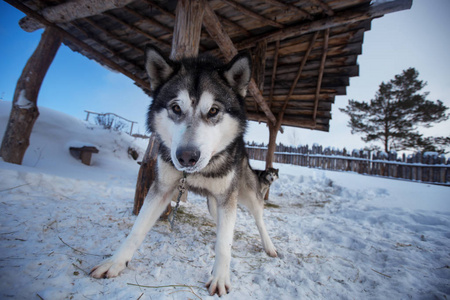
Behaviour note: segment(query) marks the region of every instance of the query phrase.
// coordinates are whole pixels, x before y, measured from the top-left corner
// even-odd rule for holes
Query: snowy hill
[[[108,131],[55,111],[40,107],[41,115],[35,126],[23,167],[0,162],[0,299],[211,299],[204,286],[212,267],[214,255],[215,226],[208,214],[205,199],[190,193],[188,203],[183,203],[173,233],[166,222],[158,222],[121,276],[107,280],[94,280],[86,274],[106,255],[111,254],[129,232],[135,218],[131,213],[138,166],[126,153],[131,145],[142,155],[147,143],[125,135]],[[329,172],[279,164],[281,177],[272,187],[270,203],[265,211],[266,225],[281,257],[275,259],[268,257],[261,249],[258,231],[250,215],[244,210],[239,210],[232,253],[231,271],[232,292],[223,299],[448,299],[450,292],[450,188],[371,177],[348,173]],[[101,151],[93,156],[93,166],[86,166],[71,156],[67,148],[80,143],[93,144]],[[0,101],[0,136],[4,132],[11,103]],[[251,162],[255,167],[263,167],[262,162]]]

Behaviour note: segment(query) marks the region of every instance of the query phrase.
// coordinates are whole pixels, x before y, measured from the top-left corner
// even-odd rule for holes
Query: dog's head
[[[148,127],[151,132],[156,133],[162,143],[170,152],[170,159],[178,170],[191,173],[200,171],[207,166],[213,156],[221,152],[238,138],[242,138],[246,128],[245,105],[244,100],[251,74],[251,57],[247,54],[238,54],[229,64],[219,64],[216,59],[209,57],[190,58],[179,61],[173,61],[164,56],[157,48],[150,46],[146,50],[146,68],[149,76],[151,88],[153,92],[153,100],[148,113]]]
[[[279,169],[271,168],[267,168],[269,169],[265,172],[267,173],[266,178],[271,184],[279,178],[278,172],[279,174]]]

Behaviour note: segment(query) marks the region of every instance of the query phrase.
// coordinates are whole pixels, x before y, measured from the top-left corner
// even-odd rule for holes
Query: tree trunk
[[[29,145],[30,136],[35,122],[39,115],[37,104],[37,100],[40,88],[47,71],[53,60],[62,42],[62,38],[59,32],[53,27],[48,27],[44,32],[36,49],[28,61],[17,83],[15,91],[9,121],[3,139],[0,151],[0,155],[6,163],[22,164],[25,153]]]
[[[180,59],[187,56],[194,57],[198,55],[201,35],[201,29],[205,4],[205,0],[178,0],[176,11],[176,18],[174,28],[174,34],[172,44],[171,59]],[[159,143],[153,133],[141,165],[137,181],[136,188],[133,212],[136,215],[138,215],[148,191],[156,176],[156,165],[157,155],[159,147]],[[162,218],[167,218],[171,210],[171,205],[169,204],[166,210],[162,215]]]

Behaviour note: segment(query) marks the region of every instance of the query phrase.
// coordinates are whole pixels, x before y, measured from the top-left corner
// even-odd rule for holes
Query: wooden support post
[[[266,169],[271,168],[273,167],[274,155],[274,153],[276,149],[276,141],[277,135],[279,128],[277,128],[276,124],[275,126],[269,123],[268,122],[269,134],[269,142],[266,157]]]
[[[276,140],[277,134],[281,127],[283,120],[285,111],[287,107],[288,103],[299,80],[301,76],[304,67],[311,52],[313,48],[319,33],[315,32],[312,37],[308,48],[304,56],[300,65],[295,79],[292,84],[289,92],[285,99],[282,109],[279,113],[277,119],[276,125],[268,123],[269,131],[269,142],[267,155],[266,160],[266,169],[273,166],[274,154],[276,146]]]
[[[133,209],[133,214],[138,215],[151,184],[156,178],[156,160],[159,147],[159,143],[156,138],[154,134],[152,134],[149,141],[149,144],[142,160],[138,175],[138,179],[136,185],[135,197]]]
[[[176,11],[176,16],[172,44],[171,59],[180,59],[184,57],[196,57],[199,52],[201,33],[205,2],[204,0],[178,0]]]
[[[277,121],[275,125],[268,122],[267,124],[269,128],[269,141],[267,154],[266,159],[266,169],[273,167],[274,155],[276,148],[276,140],[278,132],[281,130],[281,126],[283,121],[285,111],[287,107],[288,103],[299,80],[307,60],[313,48],[317,38],[318,32],[313,34],[311,41],[307,50],[303,58],[298,70],[297,75],[292,84],[289,92],[285,99],[283,106],[277,117]],[[270,189],[265,196],[266,201],[267,200]]]
[[[37,100],[40,88],[47,71],[53,60],[62,42],[62,36],[54,27],[47,27],[43,34],[37,47],[25,66],[16,86],[9,121],[3,139],[0,151],[0,155],[5,162],[18,164],[22,164],[23,158],[28,147],[31,133],[33,126],[39,115],[37,104]]]
[[[180,59],[187,56],[194,57],[198,55],[200,45],[201,29],[203,18],[203,9],[205,5],[205,0],[178,0],[177,6],[172,45],[171,59]],[[156,177],[156,165],[159,143],[154,134],[150,138],[149,145],[145,154],[140,168],[136,186],[135,198],[133,212],[136,216],[142,207],[144,200],[151,185]],[[162,216],[167,217],[172,209],[170,203]]]

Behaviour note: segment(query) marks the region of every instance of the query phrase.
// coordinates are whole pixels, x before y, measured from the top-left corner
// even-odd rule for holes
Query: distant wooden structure
[[[313,147],[305,146],[297,147],[277,145],[274,158],[274,162],[327,170],[353,172],[361,174],[409,180],[414,181],[446,185],[450,185],[450,159],[446,159],[445,156],[434,153],[422,153],[420,152],[409,155],[404,154],[400,156],[395,152],[387,153],[379,151],[354,150],[352,151],[332,149],[314,145]],[[264,161],[267,155],[268,147],[248,144],[247,149],[248,154],[251,159],[260,160]]]
[[[99,153],[99,151],[96,147],[92,146],[83,146],[81,147],[70,147],[69,150],[71,154],[75,157],[80,159],[82,163],[89,166],[91,163],[92,154],[95,153]]]
[[[269,150],[266,159],[267,167],[272,165],[276,137],[283,125],[328,131],[332,105],[337,95],[345,95],[350,77],[358,75],[357,57],[362,51],[364,32],[370,29],[371,21],[386,14],[411,8],[412,0],[397,0],[379,3],[368,0],[205,0],[169,0],[165,1],[149,0],[21,0],[4,0],[28,15],[19,22],[22,28],[29,32],[46,27],[41,43],[57,49],[61,40],[70,48],[130,78],[150,96],[151,92],[144,64],[144,49],[146,44],[152,43],[177,60],[183,55],[197,55],[200,51],[228,60],[241,50],[251,50],[253,57],[253,76],[246,101],[247,116],[250,120],[267,123],[270,133]],[[37,116],[36,100],[21,83],[29,76],[40,77],[24,71],[16,89],[10,121],[0,152],[5,161],[21,163],[31,131],[17,127],[17,120],[22,119],[31,128]],[[41,59],[51,59],[57,51],[46,50],[35,54]],[[154,165],[148,156],[143,163],[141,173],[147,174]],[[19,108],[20,99],[27,99],[34,104],[32,109]],[[144,191],[149,182],[138,183],[138,189]],[[28,64],[35,64],[32,56]],[[138,197],[142,197],[143,193],[137,192]],[[12,159],[11,152],[17,152]],[[157,147],[151,139],[150,144]],[[45,69],[40,76],[45,75]]]
[[[120,120],[122,120],[130,124],[130,130],[129,135],[133,135],[133,130],[134,124],[137,124],[138,122],[127,119],[121,116],[114,113],[109,113],[111,112],[105,113],[100,113],[92,111],[86,110],[83,111],[87,113],[86,120],[87,121],[89,121],[89,118],[91,114],[96,115],[101,118],[103,117],[110,118],[113,120],[116,118]]]

